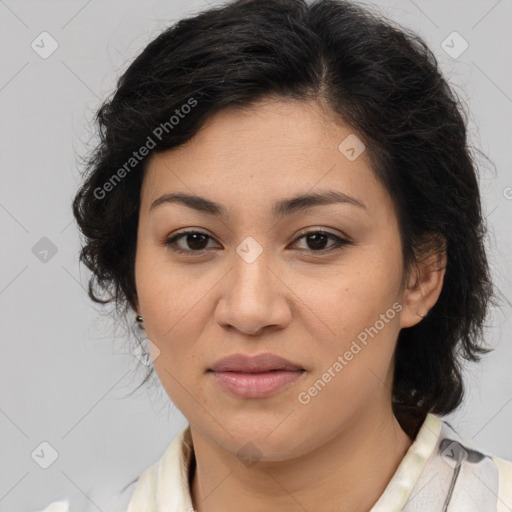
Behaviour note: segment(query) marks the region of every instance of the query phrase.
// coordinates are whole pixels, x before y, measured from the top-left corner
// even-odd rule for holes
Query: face
[[[135,269],[139,313],[143,316],[147,336],[160,352],[153,365],[169,397],[198,433],[233,454],[250,440],[265,460],[284,460],[307,453],[343,432],[358,419],[390,410],[394,348],[400,328],[404,326],[401,243],[395,208],[388,193],[375,177],[366,152],[350,151],[353,139],[337,147],[355,131],[337,121],[316,103],[269,100],[249,109],[227,109],[213,117],[193,139],[179,148],[151,156],[142,186]],[[302,370],[260,380],[232,379],[232,388],[224,386],[221,374],[210,371],[217,361],[232,354],[248,355],[273,354],[284,358]],[[198,196],[218,206],[196,200],[164,200],[169,193]],[[295,197],[312,194],[337,201],[289,201]]]

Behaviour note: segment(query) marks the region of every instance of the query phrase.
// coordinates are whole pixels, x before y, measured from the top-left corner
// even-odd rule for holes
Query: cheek
[[[156,327],[170,329],[192,306],[198,300],[197,295],[204,295],[205,284],[197,281],[192,270],[187,270],[185,266],[173,265],[167,255],[165,248],[159,247],[148,241],[138,245],[135,266],[135,275],[138,298],[148,325],[152,324]]]
[[[343,260],[343,264],[337,266],[330,272],[317,279],[306,278],[294,279],[296,293],[317,319],[319,332],[328,339],[345,340],[357,335],[361,330],[374,324],[399,298],[400,269],[392,253],[388,257],[374,246],[368,246],[356,252],[349,258]]]
[[[318,401],[318,405],[341,396],[350,402],[362,399],[376,391],[385,379],[393,358],[394,349],[399,330],[399,315],[401,308],[397,291],[400,277],[399,266],[394,264],[395,252],[379,252],[375,246],[368,246],[345,265],[338,267],[328,281],[318,281],[314,287],[310,286],[304,302],[316,313],[307,329],[312,332],[316,363],[315,372],[311,376],[311,385],[325,374],[325,380],[330,380],[329,370],[336,375],[328,386],[329,393],[322,392],[323,399]],[[307,293],[306,286],[301,292]]]
[[[161,366],[163,361],[172,365],[180,351],[185,351],[189,345],[183,333],[184,327],[191,336],[190,328],[194,326],[190,314],[194,302],[198,302],[194,294],[184,279],[180,279],[180,273],[170,267],[170,263],[162,260],[162,253],[166,252],[146,246],[138,246],[135,268],[136,285],[139,303],[144,320],[146,335],[159,349],[160,354],[155,363],[155,367]]]
[[[297,393],[302,392],[300,406],[304,406],[310,418],[323,418],[315,423],[336,425],[342,415],[353,416],[359,409],[366,407],[373,399],[379,399],[391,388],[390,373],[396,341],[399,330],[399,313],[402,305],[395,300],[391,283],[388,287],[381,281],[378,287],[367,272],[359,276],[355,274],[345,280],[342,286],[318,294],[316,303],[319,308],[322,303],[321,313],[335,333],[313,339],[315,367],[309,378]]]

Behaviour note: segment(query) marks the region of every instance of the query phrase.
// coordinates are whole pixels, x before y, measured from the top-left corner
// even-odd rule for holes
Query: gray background
[[[26,1],[0,0],[0,156],[1,160],[0,221],[2,231],[0,279],[1,344],[0,365],[0,511],[25,511],[38,509],[68,493],[87,493],[91,487],[110,489],[123,486],[156,460],[186,422],[158,386],[150,395],[147,387],[127,397],[144,376],[145,368],[130,352],[124,328],[91,304],[86,295],[87,271],[78,267],[79,238],[69,205],[79,182],[77,160],[90,143],[92,117],[101,100],[111,94],[116,80],[132,60],[162,29],[179,18],[217,2],[193,1]],[[512,187],[510,152],[512,140],[512,67],[510,62],[512,9],[511,1],[453,1],[399,0],[378,2],[381,11],[423,36],[438,57],[447,77],[470,108],[471,141],[494,161],[496,170],[482,159],[481,182],[484,206],[491,230],[489,245],[494,276],[503,293],[510,298],[512,276],[511,251]],[[447,418],[460,434],[489,453],[512,460],[512,323],[510,306],[505,305],[490,316],[487,339],[496,349],[479,365],[468,366],[466,398],[463,407]],[[58,452],[58,459],[47,469],[42,469],[30,455],[45,440]],[[440,45],[455,30],[470,44],[461,57],[451,58]],[[45,60],[30,45],[44,30],[50,33],[60,46]],[[102,510],[102,496],[97,493],[93,509]]]

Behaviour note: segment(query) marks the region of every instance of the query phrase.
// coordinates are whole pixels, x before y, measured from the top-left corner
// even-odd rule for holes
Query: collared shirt
[[[417,435],[382,494],[369,512],[512,512],[512,462],[479,451],[469,441],[462,439],[448,423],[436,415],[428,413]],[[106,512],[194,512],[190,491],[189,472],[194,453],[190,427],[188,426],[175,437],[159,460],[147,469],[130,485],[115,495]],[[89,512],[88,508],[78,508],[68,500],[53,503],[40,512]]]

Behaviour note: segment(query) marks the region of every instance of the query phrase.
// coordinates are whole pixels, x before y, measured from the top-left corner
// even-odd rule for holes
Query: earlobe
[[[444,280],[447,258],[446,251],[444,248],[440,251],[436,251],[416,264],[415,271],[411,273],[407,288],[403,291],[402,300],[403,309],[401,315],[400,327],[410,327],[422,321],[435,304],[440,296]]]

